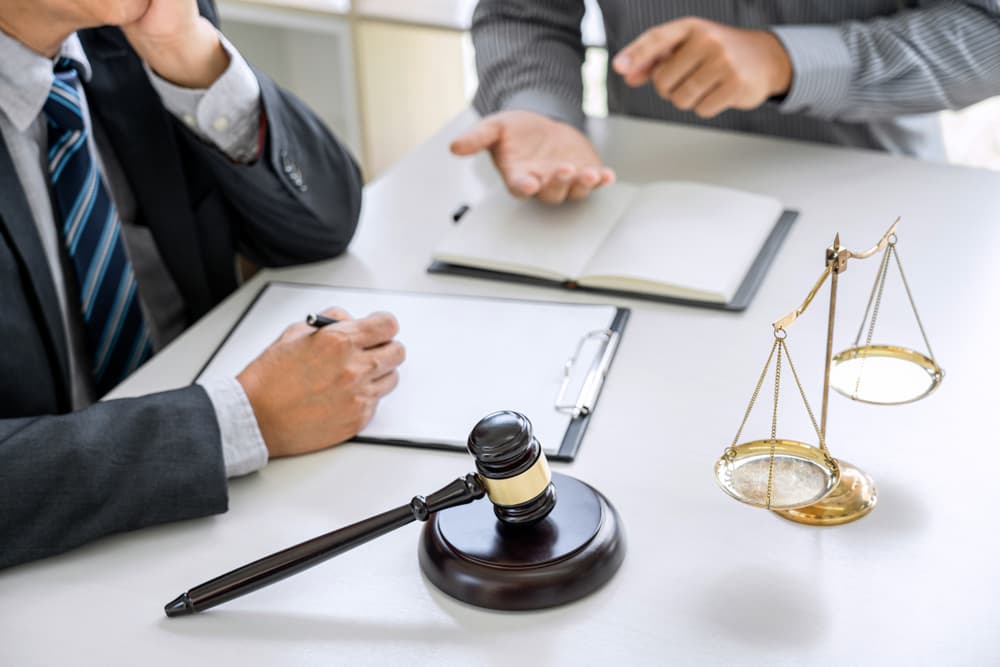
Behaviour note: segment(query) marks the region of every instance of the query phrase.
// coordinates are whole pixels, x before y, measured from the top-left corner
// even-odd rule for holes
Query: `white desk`
[[[553,466],[594,484],[616,504],[626,526],[630,549],[622,569],[609,585],[591,597],[563,608],[533,613],[496,613],[468,607],[439,593],[421,576],[416,556],[418,527],[407,527],[293,578],[193,618],[166,619],[161,607],[178,593],[234,566],[427,493],[471,468],[471,458],[456,454],[353,444],[271,465],[231,485],[230,513],[106,539],[56,558],[0,572],[0,665],[35,665],[607,665],[713,664],[722,665],[986,665],[1000,660],[1000,534],[996,512],[996,333],[1000,328],[1000,174],[854,151],[612,118],[592,124],[596,143],[625,180],[689,177],[777,195],[803,212],[750,310],[740,315],[638,302],[577,462]],[[867,247],[901,214],[900,252],[931,340],[947,375],[937,394],[915,405],[878,408],[831,396],[829,442],[833,453],[870,471],[880,487],[879,507],[859,523],[824,529],[800,526],[732,501],[715,485],[711,467],[735,432],[771,340],[769,322],[797,306],[822,269],[824,249],[838,230],[848,248]],[[346,256],[330,262],[259,276],[140,371],[119,394],[187,383],[264,279],[275,277],[384,288],[600,301],[581,295],[425,274],[429,251],[457,202],[473,200],[496,181],[486,157],[463,162],[446,154],[447,140],[472,120],[464,114],[368,188],[360,233]],[[791,329],[788,342],[815,409],[819,403],[826,304],[823,297]],[[854,336],[876,266],[855,262],[841,280],[837,348]],[[915,339],[915,328],[899,297],[898,311],[886,304],[879,329]],[[799,438],[809,438],[801,408],[789,383],[781,418]],[[763,435],[770,403],[764,398],[757,431]]]

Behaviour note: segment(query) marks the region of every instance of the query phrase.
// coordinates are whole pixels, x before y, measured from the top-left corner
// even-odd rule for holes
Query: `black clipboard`
[[[312,283],[297,283],[285,281],[266,282],[231,327],[224,338],[198,372],[196,379],[200,379],[223,349],[229,344],[238,330],[271,287],[288,286],[297,289],[337,289],[352,292],[451,299],[530,304],[549,304],[565,306],[597,305],[614,308],[614,316],[605,330],[587,332],[584,337],[602,333],[607,339],[585,358],[577,358],[583,346],[581,342],[576,355],[566,359],[564,370],[583,368],[587,369],[580,387],[580,395],[590,382],[589,394],[583,401],[579,395],[553,397],[553,408],[563,398],[562,410],[573,414],[557,448],[543,442],[548,460],[571,462],[577,455],[603,389],[604,381],[610,369],[631,313],[630,309],[604,304],[570,304],[563,302],[545,302],[488,296],[433,294],[395,290],[379,290],[370,288],[342,287]],[[450,441],[419,441],[358,435],[349,442],[466,452],[465,445]],[[495,406],[499,410],[507,406]]]

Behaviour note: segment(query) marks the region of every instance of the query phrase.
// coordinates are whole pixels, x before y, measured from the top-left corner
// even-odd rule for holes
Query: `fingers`
[[[385,396],[395,389],[399,382],[399,372],[395,370],[374,380],[370,384],[370,388],[372,395],[377,399]]]
[[[600,168],[593,167],[589,167],[581,170],[575,182],[569,191],[567,198],[574,201],[584,199],[592,190],[600,185],[602,178]]]
[[[509,174],[501,172],[509,191],[513,196],[522,198],[535,196],[541,189],[543,181],[533,174],[525,172],[516,172]]]
[[[573,187],[577,174],[577,168],[571,165],[565,164],[559,166],[543,186],[536,196],[541,201],[548,204],[557,204],[565,201],[571,187]]]
[[[684,110],[691,110],[716,88],[721,84],[726,77],[727,70],[721,63],[707,63],[697,69],[675,87],[668,98],[677,108]]]
[[[287,327],[278,338],[279,341],[291,341],[315,333],[318,329],[303,322],[297,322]],[[320,314],[341,321],[348,321],[353,319],[351,315],[345,310],[339,307],[333,306],[320,311]]]
[[[278,341],[283,342],[289,342],[309,335],[315,332],[315,328],[303,322],[298,322],[287,327],[278,338]]]
[[[705,53],[694,41],[689,41],[681,45],[676,52],[668,58],[658,61],[653,67],[650,73],[650,79],[654,88],[662,99],[670,100],[672,94],[676,87],[694,73],[704,61]]]
[[[451,143],[450,149],[453,154],[460,156],[468,156],[491,147],[500,140],[501,126],[495,119],[487,118],[470,130],[461,135]]]
[[[558,204],[568,200],[576,201],[584,199],[594,190],[604,185],[612,184],[615,180],[614,171],[609,168],[593,166],[578,168],[570,164],[562,164],[542,186],[535,196],[541,201],[547,204]]]
[[[646,31],[621,50],[612,61],[612,65],[616,72],[622,75],[628,85],[637,86],[647,82],[652,69],[659,60],[668,56],[688,37],[695,23],[695,19],[680,19],[662,24]]]
[[[353,320],[321,329],[317,333],[322,334],[329,330],[333,333],[345,333],[349,335],[353,344],[360,349],[367,349],[383,345],[391,341],[399,331],[399,326],[395,317],[388,313],[378,312],[361,319]]]
[[[377,375],[383,374],[400,363],[405,355],[402,351],[402,345],[393,340],[400,328],[394,316],[388,313],[378,312],[358,320],[352,319],[348,313],[342,309],[334,307],[324,310],[321,314],[341,320],[337,323],[318,329],[302,322],[289,326],[278,339],[283,342],[289,342],[309,335],[341,337],[344,345],[361,350],[370,350],[378,348],[387,348],[380,353],[380,359],[384,358],[388,360]],[[392,361],[398,356],[398,361]]]
[[[345,309],[335,306],[324,309],[319,313],[323,315],[339,321],[348,321],[354,319]]]
[[[703,118],[710,118],[735,105],[733,103],[739,94],[740,86],[739,82],[735,80],[730,80],[719,85],[701,99],[693,109],[696,114]]]
[[[362,377],[362,381],[373,381],[392,372],[405,361],[406,355],[405,347],[399,341],[393,341],[384,345],[364,351],[365,362],[367,366],[367,370]]]

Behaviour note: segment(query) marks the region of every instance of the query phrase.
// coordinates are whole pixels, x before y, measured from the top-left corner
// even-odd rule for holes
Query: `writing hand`
[[[683,110],[692,110],[702,118],[712,117],[730,108],[754,109],[772,96],[786,93],[791,85],[792,67],[788,54],[776,36],[766,31],[734,28],[698,18],[684,18],[659,25],[646,31],[618,53],[612,61],[613,69],[624,77],[625,82],[633,87],[651,83],[659,96]]]
[[[603,164],[589,140],[572,126],[529,111],[512,110],[492,114],[452,142],[450,149],[455,155],[466,156],[485,150],[489,151],[510,192],[516,197],[535,197],[546,203],[553,204],[585,198],[593,189],[614,182],[614,172]]]
[[[125,35],[140,57],[161,77],[179,86],[194,89],[202,89],[210,87],[228,67],[230,60],[218,37],[216,30],[209,21],[199,15],[196,0],[150,0],[145,12],[140,18],[121,26]]]
[[[405,349],[395,338],[399,325],[391,314],[377,313],[355,321],[341,309],[328,309],[322,313],[340,322],[318,329],[301,322],[291,326],[237,377],[246,392],[271,457],[294,455],[318,450],[354,437],[371,420],[379,400],[395,388],[399,379],[397,368],[405,359]]]

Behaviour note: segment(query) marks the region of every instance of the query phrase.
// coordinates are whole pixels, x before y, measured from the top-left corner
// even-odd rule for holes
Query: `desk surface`
[[[305,457],[275,461],[258,474],[232,482],[229,513],[113,537],[62,556],[0,572],[0,663],[7,665],[310,665],[901,664],[983,665],[1000,659],[1000,533],[994,508],[998,439],[992,415],[1000,364],[993,355],[1000,317],[996,258],[1000,252],[1000,174],[852,150],[615,118],[592,122],[594,141],[621,178],[637,181],[684,177],[773,194],[802,213],[752,306],[742,315],[631,301],[633,316],[577,462],[552,466],[592,483],[617,506],[627,530],[629,551],[620,573],[599,593],[563,608],[533,613],[494,613],[463,605],[439,593],[421,575],[416,556],[418,527],[408,526],[312,570],[197,617],[165,619],[161,606],[180,591],[252,559],[404,502],[470,470],[471,459],[458,454],[350,444]],[[869,471],[878,483],[881,501],[873,513],[855,524],[825,529],[797,525],[731,500],[713,482],[712,464],[732,439],[771,341],[769,323],[798,305],[822,269],[824,250],[837,230],[850,248],[869,247],[897,215],[902,215],[899,250],[933,347],[947,375],[938,392],[916,405],[877,408],[831,396],[828,442],[833,453]],[[465,113],[367,189],[361,229],[348,254],[333,261],[258,276],[146,366],[116,392],[125,395],[187,383],[264,279],[277,278],[356,286],[600,302],[602,298],[424,273],[430,250],[459,201],[473,201],[498,182],[486,157],[460,161],[447,155],[447,141],[473,118]],[[821,384],[826,305],[816,305],[794,325],[787,340],[815,409]],[[876,265],[858,262],[841,279],[837,348],[854,338]],[[887,296],[879,329],[915,340],[911,315]],[[804,412],[791,388],[783,403],[782,425],[808,440]],[[763,436],[770,405],[765,400],[756,432]]]

